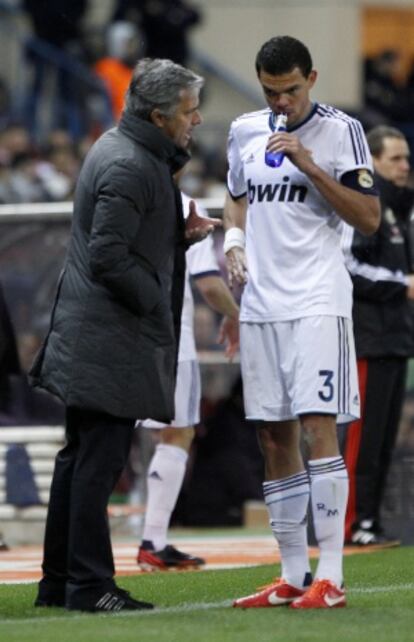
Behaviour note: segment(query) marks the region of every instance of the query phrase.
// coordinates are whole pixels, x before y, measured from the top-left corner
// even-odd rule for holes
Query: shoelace
[[[311,585],[306,592],[306,597],[323,597],[324,593],[325,593],[326,589],[332,588],[332,583],[328,580],[315,580]]]
[[[272,581],[265,585],[257,587],[257,591],[260,591],[265,590],[286,581],[279,577],[278,578],[274,578]]]

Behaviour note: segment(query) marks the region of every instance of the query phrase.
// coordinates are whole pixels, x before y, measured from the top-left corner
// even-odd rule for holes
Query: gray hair
[[[157,107],[167,118],[173,115],[181,99],[182,90],[191,90],[198,92],[204,84],[204,79],[188,69],[167,59],[157,59],[143,58],[136,66],[125,98],[125,111],[145,120],[149,120],[151,112]]]

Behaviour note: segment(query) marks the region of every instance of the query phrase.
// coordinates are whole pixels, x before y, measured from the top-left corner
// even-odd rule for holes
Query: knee
[[[338,456],[339,450],[336,422],[334,418],[326,418],[310,417],[303,421],[303,435],[304,441],[309,451],[310,459],[317,459],[327,457]]]

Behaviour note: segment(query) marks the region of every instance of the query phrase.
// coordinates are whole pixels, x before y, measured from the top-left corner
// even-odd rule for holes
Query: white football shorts
[[[183,428],[196,425],[200,420],[200,407],[201,391],[200,370],[199,365],[197,360],[187,360],[178,362],[177,375],[175,391],[175,416],[173,421],[169,424],[165,424],[149,419],[137,422],[137,425],[141,425],[146,428],[157,428],[161,429],[167,426],[179,428]]]
[[[344,423],[360,417],[360,404],[354,340],[351,319],[331,316],[311,316],[289,321],[265,323],[242,322],[240,332],[240,347],[245,409],[246,418],[251,420],[282,421],[296,418],[302,414],[328,414],[337,415],[337,423]]]

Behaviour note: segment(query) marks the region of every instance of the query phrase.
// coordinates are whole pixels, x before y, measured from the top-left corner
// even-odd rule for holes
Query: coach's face
[[[167,136],[172,139],[177,146],[183,149],[187,149],[190,145],[192,138],[192,130],[203,121],[199,109],[199,90],[182,90],[180,100],[173,114],[169,116],[164,115],[156,108],[152,114],[152,121],[159,127],[160,127]]]
[[[306,118],[311,109],[311,104],[309,93],[315,82],[317,77],[317,72],[313,69],[307,78],[303,76],[301,71],[297,66],[293,70],[285,74],[277,75],[273,75],[261,69],[258,75],[259,81],[262,87],[268,104],[271,110],[276,114],[285,113],[288,118],[287,122],[289,127],[299,123]]]

